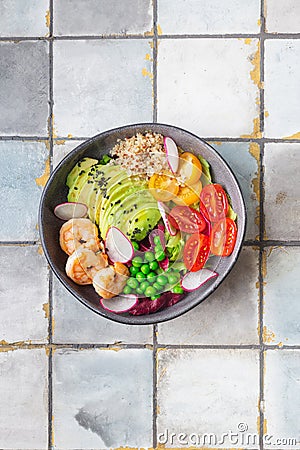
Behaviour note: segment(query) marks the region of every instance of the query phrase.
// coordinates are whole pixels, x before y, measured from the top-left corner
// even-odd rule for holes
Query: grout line
[[[49,345],[50,349],[49,353],[48,391],[48,450],[52,450],[53,446],[53,396],[52,369],[53,363],[52,355],[53,356],[52,346],[53,336],[53,274],[50,268],[49,270],[49,341]],[[49,152],[50,160],[50,174],[53,169],[53,39],[51,39],[53,36],[53,0],[49,0],[49,7],[50,21],[49,32],[50,36],[49,47],[49,140],[50,148]]]
[[[265,235],[264,200],[264,169],[263,165],[264,159],[264,143],[262,139],[260,143],[259,174],[259,239],[260,243],[259,258],[259,341],[260,345],[259,358],[259,446],[261,450],[264,448],[264,412],[263,408],[264,392],[264,351],[263,330],[264,298],[264,269],[263,265],[264,251],[262,244]],[[264,13],[265,7],[264,0],[261,0],[261,17],[260,40],[260,131],[264,137],[264,125],[265,127],[264,112],[265,107],[264,100],[264,59],[265,55],[264,48],[264,41],[265,37],[264,33],[265,27],[265,18]]]
[[[42,41],[51,41],[55,40],[59,41],[80,40],[132,40],[137,39],[148,40],[150,36],[146,34],[133,34],[129,35],[121,34],[108,34],[106,35],[75,35],[51,36],[47,37],[43,36],[8,36],[0,37],[0,42]],[[205,34],[161,34],[158,39],[232,39],[259,38],[263,34],[266,39],[276,40],[285,39],[293,39],[295,40],[300,39],[300,33],[268,33],[264,32],[258,33],[249,33]]]
[[[40,242],[38,241],[0,241],[0,246],[31,246],[40,245]]]
[[[153,449],[157,448],[157,418],[158,406],[157,395],[158,391],[157,388],[157,360],[158,356],[157,351],[157,336],[158,328],[157,324],[154,324],[153,327],[153,418]]]

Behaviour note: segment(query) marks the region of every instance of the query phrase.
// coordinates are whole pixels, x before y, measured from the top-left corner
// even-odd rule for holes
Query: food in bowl
[[[146,132],[118,141],[110,152],[100,159],[85,157],[76,164],[69,173],[66,182],[69,190],[66,203],[56,206],[54,212],[61,220],[67,220],[60,229],[60,246],[68,255],[66,274],[77,284],[91,284],[99,295],[99,301],[104,309],[120,314],[142,315],[152,313],[164,308],[170,307],[181,300],[186,292],[193,291],[218,276],[217,267],[219,259],[230,256],[235,246],[237,233],[236,218],[229,196],[220,184],[213,183],[209,164],[203,157],[178,147],[173,139],[158,133]]]

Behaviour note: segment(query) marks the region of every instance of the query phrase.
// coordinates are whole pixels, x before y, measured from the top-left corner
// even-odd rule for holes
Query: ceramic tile
[[[47,135],[48,103],[48,87],[49,70],[48,43],[43,41],[24,41],[20,42],[0,42],[1,75],[0,82],[0,134],[9,135],[15,135],[34,136],[39,135],[43,136]]]
[[[48,17],[49,5],[49,0],[27,0],[25,3],[24,0],[0,0],[0,8],[1,12],[0,19],[0,36],[10,37],[11,36],[15,37],[32,36],[45,36],[49,31],[49,21]]]
[[[300,259],[300,248],[296,247],[279,247],[266,250],[266,275],[265,279],[264,298],[265,302],[264,309],[265,338],[266,342],[271,344],[300,345],[300,326],[298,318],[300,313],[299,295],[300,287],[299,273]]]
[[[266,0],[266,31],[272,33],[300,33],[299,15],[300,17],[300,4],[298,0],[286,0],[283,2],[280,0]]]
[[[238,433],[240,423],[247,424],[248,433],[257,433],[257,407],[259,386],[258,373],[258,352],[250,350],[213,350],[209,349],[201,350],[183,350],[178,349],[174,350],[161,350],[158,355],[158,441],[168,447],[188,447],[196,444],[196,447],[233,448],[241,444],[241,440],[234,440],[222,435],[230,431]],[[185,446],[179,436],[181,432],[187,435]],[[253,448],[257,448],[257,442],[250,442]],[[211,441],[209,436],[203,437],[204,434],[212,434]],[[171,433],[176,434],[171,443]]]
[[[38,239],[38,232],[37,228],[38,216],[38,209],[39,201],[43,186],[47,179],[48,163],[48,151],[44,142],[15,141],[0,141],[0,203],[2,211],[0,218],[0,240],[5,241],[11,241],[34,240]]]
[[[165,34],[207,34],[240,33],[258,33],[260,28],[260,4],[259,0],[253,0],[250,2],[235,0],[228,0],[225,2],[222,0],[158,0],[158,15],[159,31]]]
[[[270,143],[265,145],[265,154],[264,158],[265,172],[265,204],[264,206],[266,235],[268,239],[283,240],[295,240],[300,239],[299,221],[300,205],[300,186],[299,175],[300,153],[300,144],[290,143]]]
[[[152,80],[150,55],[151,49],[148,42],[143,40],[103,40],[101,41],[60,41],[54,43],[54,116],[56,133],[60,136],[66,136],[70,134],[74,136],[89,136],[105,130],[130,123],[148,121],[152,121]]]
[[[300,95],[300,86],[299,82],[300,72],[300,40],[273,39],[265,41],[265,80],[264,84],[265,90],[265,108],[266,112],[265,123],[265,133],[266,137],[279,138],[283,137],[288,138],[299,138],[300,134],[300,126],[299,122],[300,106],[298,99]]]
[[[258,43],[256,39],[213,39],[205,39],[163,40],[159,43],[158,56],[158,121],[169,123],[180,126],[201,136],[224,136],[234,137],[244,135],[257,135],[258,118],[258,106],[256,102],[258,97],[257,77],[258,63],[257,57]]]
[[[258,344],[258,338],[257,328],[258,322],[258,291],[256,287],[256,283],[258,279],[258,251],[250,248],[244,248],[240,257],[232,271],[217,290],[211,296],[198,306],[188,313],[178,318],[164,324],[158,324],[158,342],[166,344],[196,344],[217,345]]]
[[[0,371],[1,375],[0,380],[1,404],[0,417],[0,445],[1,449],[19,450],[40,449],[48,449],[47,442],[48,414],[47,409],[48,402],[47,397],[47,359],[45,349],[33,349],[31,350],[20,350],[4,352],[0,352]]]
[[[53,155],[52,160],[53,168],[55,168],[65,156],[66,156],[74,149],[78,146],[85,141],[79,140],[56,140],[54,141],[53,150]]]
[[[152,0],[126,0],[126,2],[121,2],[118,0],[111,0],[108,2],[104,0],[55,0],[54,5],[54,31],[56,35],[81,35],[132,34],[148,33],[151,31],[153,22],[152,9]]]
[[[78,448],[82,449],[116,447],[122,446],[137,447],[150,447],[152,443],[152,352],[146,349],[130,349],[118,351],[93,349],[81,351],[67,350],[59,350],[55,352],[54,361],[53,413],[54,417],[54,448]]]
[[[247,220],[246,239],[254,240],[258,237],[259,233],[259,177],[258,173],[259,169],[259,160],[260,148],[257,143],[227,142],[212,142],[211,144],[221,155],[229,165],[233,171],[240,185],[245,202],[247,214]]]
[[[80,303],[63,287],[59,281],[54,279],[54,318],[55,322],[54,331],[54,342],[63,343],[98,343],[105,344],[124,343],[141,344],[152,343],[153,335],[153,331],[152,326],[128,326],[110,321],[94,313]]]
[[[0,264],[1,270],[0,293],[0,341],[5,341],[11,343],[21,341],[25,341],[41,343],[47,341],[48,333],[47,307],[48,305],[48,271],[46,262],[44,257],[38,253],[38,246],[32,246],[20,247],[0,246]]]
[[[278,449],[300,449],[299,409],[300,399],[300,392],[299,388],[300,380],[300,350],[291,351],[287,350],[266,351],[265,374],[265,415],[266,423],[265,425],[268,437],[265,438],[265,449],[275,447]]]

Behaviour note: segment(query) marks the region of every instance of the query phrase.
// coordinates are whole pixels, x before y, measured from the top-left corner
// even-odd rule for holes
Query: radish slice
[[[128,295],[124,296],[120,295],[121,296],[117,296],[110,299],[102,299],[101,298],[100,303],[105,310],[119,314],[120,313],[124,313],[131,310],[134,307],[138,304],[138,297],[134,295]]]
[[[152,230],[149,236],[149,242],[151,246],[151,249],[154,249],[155,245],[154,242],[154,238],[155,236],[159,236],[163,249],[165,249],[165,245],[166,245],[165,241],[165,237],[164,233],[161,229],[157,228]]]
[[[174,174],[177,172],[179,163],[178,151],[177,146],[173,139],[169,137],[164,137],[164,147],[166,151],[166,155],[168,164],[171,170]]]
[[[183,278],[181,282],[181,286],[184,290],[189,292],[193,291],[197,289],[207,282],[209,280],[218,276],[218,274],[217,273],[207,269],[202,269],[196,272],[190,272],[186,274]]]
[[[162,202],[158,202],[158,208],[160,212],[162,218],[166,228],[170,235],[174,236],[177,234],[177,230],[172,226],[167,216],[167,213],[171,212],[170,211],[168,207],[163,203]]]
[[[105,247],[107,251],[109,257],[112,262],[118,262],[125,263],[129,262],[132,258],[134,253],[134,249],[129,239],[123,234],[121,230],[113,226],[109,228],[109,229],[106,235],[105,243]]]
[[[54,213],[59,219],[64,220],[69,220],[73,218],[82,218],[86,216],[88,211],[88,206],[82,203],[70,202],[68,202],[57,205],[54,209]]]

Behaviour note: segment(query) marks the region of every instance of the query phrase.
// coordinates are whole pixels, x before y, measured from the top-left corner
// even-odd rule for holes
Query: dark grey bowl
[[[39,213],[39,227],[42,245],[47,259],[54,273],[66,288],[82,303],[96,313],[114,321],[129,324],[149,324],[166,321],[175,318],[188,311],[200,303],[212,293],[220,284],[231,270],[238,257],[244,236],[246,223],[245,204],[237,181],[231,170],[215,149],[196,136],[182,129],[173,126],[161,124],[143,123],[144,124],[129,125],[104,132],[88,140],[80,145],[65,157],[51,175],[46,185],[41,198]],[[99,303],[99,298],[92,286],[78,286],[66,276],[65,267],[67,256],[61,249],[59,243],[59,230],[63,222],[53,215],[54,206],[67,200],[67,188],[65,184],[67,175],[73,166],[82,158],[86,156],[98,158],[109,151],[115,144],[118,138],[122,139],[147,130],[151,130],[173,138],[178,145],[186,151],[190,151],[201,154],[211,164],[213,180],[225,187],[232,200],[233,207],[238,216],[238,234],[235,248],[231,256],[226,258],[220,258],[217,269],[219,277],[210,281],[196,291],[187,294],[179,303],[150,315],[134,316],[127,314],[118,315],[104,310]]]

